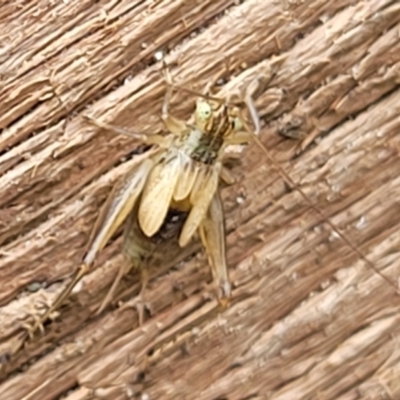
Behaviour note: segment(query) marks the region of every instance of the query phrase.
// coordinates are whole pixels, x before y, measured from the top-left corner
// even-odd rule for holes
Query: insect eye
[[[197,104],[197,106],[196,113],[198,118],[203,121],[204,121],[208,120],[211,116],[212,112],[211,106],[207,103],[205,102],[201,102]]]

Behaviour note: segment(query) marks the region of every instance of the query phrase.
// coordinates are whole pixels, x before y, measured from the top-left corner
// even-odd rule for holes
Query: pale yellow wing
[[[180,247],[185,247],[193,236],[208,211],[211,201],[215,194],[218,187],[220,168],[220,164],[216,164],[208,169],[207,173],[203,174],[198,174],[198,176],[190,197],[191,202],[193,205],[183,227],[179,240]]]
[[[95,224],[90,237],[88,250],[83,261],[90,266],[96,256],[97,252],[101,250],[124,221],[133,208],[135,203],[142,191],[154,163],[152,159],[146,159],[138,165],[135,165],[116,185],[113,189],[103,207]]]
[[[207,180],[210,178],[212,171],[212,167],[202,164],[201,165],[198,170],[196,175],[196,179],[194,183],[191,191],[189,201],[190,199],[191,204],[194,204],[198,198],[205,185]]]
[[[181,169],[179,174],[179,178],[172,198],[176,201],[184,200],[189,196],[196,180],[197,174],[198,172],[197,163],[188,156],[184,156]]]
[[[179,175],[180,170],[182,166],[182,159],[178,152],[171,152],[153,168],[146,183],[140,203],[138,214],[139,224],[145,235],[149,237],[153,236],[160,228],[163,223],[168,211]]]
[[[212,200],[208,211],[199,228],[201,240],[206,250],[213,274],[214,279],[219,288],[219,292],[220,297],[229,297],[231,294],[231,285],[229,280],[228,271],[226,263],[226,250],[225,223],[223,209],[218,189]]]

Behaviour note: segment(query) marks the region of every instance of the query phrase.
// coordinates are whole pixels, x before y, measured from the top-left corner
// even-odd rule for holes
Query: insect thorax
[[[232,133],[235,128],[235,122],[233,118],[229,116],[225,107],[220,113],[213,113],[209,120],[202,121],[191,128],[184,139],[184,143],[182,147],[185,153],[190,156],[193,160],[209,165],[214,163],[219,157],[223,147],[225,139]]]

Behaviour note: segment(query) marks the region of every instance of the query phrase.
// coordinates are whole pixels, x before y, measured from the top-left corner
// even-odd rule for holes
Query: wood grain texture
[[[219,0],[67,1],[36,0],[1,3],[0,8],[0,209],[0,400],[101,399],[392,399],[400,398],[400,297],[397,291],[400,273],[400,156],[400,4],[390,0],[238,1]],[[94,271],[85,278],[44,334],[21,346],[23,330],[33,313],[42,312],[78,266],[98,211],[115,181],[143,154],[135,154],[138,142],[89,126],[81,116],[85,113],[112,124],[147,133],[162,129],[160,114],[165,85],[155,52],[162,51],[177,84],[201,90],[212,80],[217,80],[222,94],[238,91],[243,82],[269,69],[271,76],[255,99],[263,122],[261,139],[278,164],[323,214],[316,213],[295,187],[291,188],[255,144],[247,147],[232,170],[237,182],[222,192],[227,222],[228,263],[234,287],[231,305],[221,313],[213,296],[211,274],[203,251],[192,247],[182,254],[183,262],[156,271],[147,291],[149,315],[144,326],[138,327],[136,309],[129,307],[139,289],[138,276],[125,277],[117,297],[125,307],[111,306],[99,316],[94,316],[122,261],[119,237],[100,254]],[[174,97],[173,113],[187,117],[192,112],[195,99],[180,91]],[[332,223],[368,259],[367,263],[332,228]],[[279,133],[300,139],[283,138]]]

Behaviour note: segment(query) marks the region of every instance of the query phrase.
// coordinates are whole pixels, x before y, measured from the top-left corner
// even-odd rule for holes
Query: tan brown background
[[[400,298],[395,288],[399,285],[400,103],[400,3],[387,0],[278,0],[52,1],[3,1],[0,6],[0,152],[0,399],[14,400],[85,399],[342,399],[400,399]],[[200,89],[219,74],[235,88],[246,75],[257,76],[259,70],[269,65],[272,76],[257,102],[264,126],[261,138],[277,162],[359,251],[355,252],[272,167],[258,147],[251,144],[232,171],[238,182],[222,191],[227,219],[228,260],[234,288],[231,306],[218,315],[215,301],[207,295],[213,289],[204,251],[167,271],[159,271],[149,286],[149,316],[144,326],[139,328],[135,309],[110,307],[98,317],[93,316],[122,261],[119,237],[104,250],[95,267],[42,335],[22,346],[23,327],[31,321],[30,314],[42,312],[77,267],[99,208],[116,179],[128,168],[135,141],[90,127],[80,118],[84,113],[138,131],[150,132],[161,127],[159,115],[165,86],[154,52],[163,50],[176,82]],[[138,292],[137,276],[125,278],[118,297],[126,302]],[[177,114],[188,116],[193,109],[193,99],[181,92],[174,99]],[[283,138],[277,132],[284,131],[300,137],[304,142]],[[300,143],[311,145],[297,155]]]

